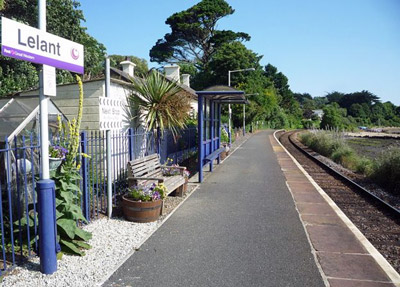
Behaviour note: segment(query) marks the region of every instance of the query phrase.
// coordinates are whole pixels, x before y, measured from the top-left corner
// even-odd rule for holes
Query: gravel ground
[[[197,185],[197,175],[194,175],[189,182],[187,193],[182,197],[167,197],[165,200],[163,214],[158,221],[149,223],[137,223],[129,222],[121,218],[112,218],[114,219],[103,218],[96,220],[83,228],[86,230],[92,232],[92,239],[88,242],[92,247],[83,257],[64,255],[62,259],[58,261],[58,271],[51,275],[45,275],[40,272],[40,261],[38,257],[34,257],[22,266],[17,267],[9,273],[5,275],[0,285],[5,286],[21,287],[32,286],[38,287],[45,286],[53,286],[62,287],[67,286],[80,287],[99,286],[123,261],[128,255],[138,249],[141,245],[153,232],[159,228],[173,210],[193,192]],[[232,152],[244,141],[252,135],[248,134],[244,137],[240,137],[232,146]]]
[[[58,271],[51,275],[45,275],[40,272],[39,257],[34,257],[21,267],[17,267],[4,277],[3,281],[0,285],[3,286],[23,287],[30,286],[58,286],[56,287],[71,286],[75,287],[98,286],[118,266],[129,253],[139,248],[144,241],[159,227],[167,217],[194,189],[197,185],[189,184],[187,193],[182,197],[166,197],[164,204],[164,213],[158,221],[149,223],[137,223],[129,222],[121,218],[112,218],[114,219],[103,218],[96,220],[83,228],[86,230],[92,232],[92,239],[88,242],[92,247],[83,257],[64,255],[62,259],[58,261]]]

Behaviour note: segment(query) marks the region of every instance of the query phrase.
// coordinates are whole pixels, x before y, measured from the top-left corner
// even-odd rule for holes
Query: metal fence
[[[37,203],[36,182],[40,176],[40,147],[37,137],[31,136],[27,138],[22,136],[14,138],[13,143],[8,143],[6,139],[0,146],[0,230],[1,234],[0,255],[0,268],[3,272],[22,262],[28,257],[36,255],[38,244],[37,240],[38,228],[36,213],[38,209]],[[126,176],[126,166],[128,161],[148,155],[156,152],[155,138],[153,133],[140,130],[128,129],[127,131],[111,132],[111,170],[107,170],[106,153],[106,133],[101,131],[81,132],[80,151],[90,156],[81,158],[81,179],[80,184],[82,195],[79,203],[86,219],[90,221],[107,212],[107,174],[111,172],[113,199],[116,205],[116,195],[121,194],[127,185]],[[163,163],[168,158],[172,158],[174,162],[178,163],[190,156],[196,148],[196,128],[184,129],[174,140],[170,131],[165,132],[161,143],[160,158]]]

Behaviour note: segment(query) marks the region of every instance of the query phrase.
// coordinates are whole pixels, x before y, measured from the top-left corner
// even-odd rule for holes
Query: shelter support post
[[[209,102],[210,108],[210,140],[211,138],[210,147],[210,153],[214,152],[215,148],[214,137],[215,139],[214,132],[214,103],[211,99]],[[213,172],[213,160],[210,160],[210,172]]]
[[[203,97],[202,95],[198,95],[198,135],[199,133],[198,142],[198,160],[199,180],[200,184],[203,180],[203,165],[204,155],[203,138],[203,134],[204,130],[203,127],[204,123],[203,104]]]

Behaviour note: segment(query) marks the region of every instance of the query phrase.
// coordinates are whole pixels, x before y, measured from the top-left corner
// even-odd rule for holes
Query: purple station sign
[[[1,55],[27,61],[35,63],[47,65],[81,74],[84,74],[84,49],[82,45],[60,37],[3,17],[1,17]]]

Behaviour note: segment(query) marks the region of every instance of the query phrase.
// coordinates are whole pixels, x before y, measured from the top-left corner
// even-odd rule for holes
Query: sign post
[[[57,271],[57,249],[56,232],[57,232],[55,216],[55,185],[54,181],[50,179],[49,170],[49,149],[48,126],[48,105],[49,99],[44,93],[44,65],[43,65],[39,75],[39,89],[40,111],[40,135],[41,157],[41,177],[37,184],[37,189],[39,209],[39,245],[40,267],[41,272],[45,274],[51,274]],[[39,17],[38,22],[40,31],[46,31],[46,0],[38,0],[39,8]]]
[[[38,29],[23,24],[1,16],[1,55],[35,63],[42,64],[39,76],[40,125],[41,178],[37,183],[37,188],[39,212],[39,245],[40,267],[41,272],[45,274],[51,274],[57,271],[57,261],[56,254],[60,248],[57,242],[56,212],[55,205],[55,186],[54,181],[50,179],[49,164],[48,108],[49,96],[56,96],[55,67],[68,70],[77,73],[83,74],[84,70],[84,51],[82,45],[46,32],[46,0],[38,0]]]

